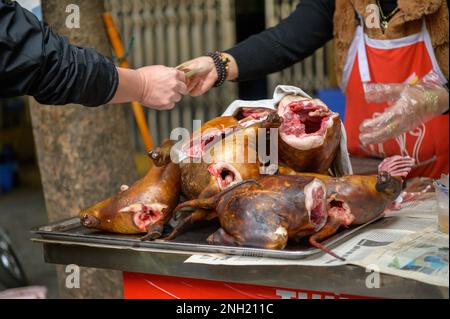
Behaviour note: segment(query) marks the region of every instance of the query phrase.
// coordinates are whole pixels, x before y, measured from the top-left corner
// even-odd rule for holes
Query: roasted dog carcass
[[[155,239],[161,237],[164,225],[169,221],[172,216],[172,211],[179,202],[180,192],[180,171],[179,166],[173,163],[170,158],[171,141],[165,141],[162,146],[154,149],[149,154],[154,164],[145,177],[138,181],[130,187],[126,186],[122,186],[119,193],[95,205],[80,212],[79,216],[83,226],[110,232],[124,234],[139,234],[146,233],[145,239]]]
[[[340,258],[319,243],[337,232],[339,228],[364,224],[381,215],[397,198],[401,193],[403,181],[400,176],[391,176],[390,172],[399,172],[398,161],[411,168],[413,161],[399,159],[384,167],[387,171],[382,171],[376,176],[349,176],[337,178],[316,174],[300,173],[283,176],[262,176],[254,180],[247,180],[210,198],[193,200],[181,204],[174,210],[176,212],[187,207],[196,209],[209,210],[209,216],[217,216],[222,227],[208,238],[209,243],[217,244],[245,246],[272,249],[284,249],[290,239],[298,239],[309,237],[309,244]],[[173,238],[182,228],[181,224],[169,238]],[[192,218],[182,222],[190,222]],[[196,221],[199,216],[193,216]]]

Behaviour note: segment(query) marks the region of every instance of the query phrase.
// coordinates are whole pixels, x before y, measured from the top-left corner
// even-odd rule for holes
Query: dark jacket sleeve
[[[279,24],[257,35],[251,37],[232,48],[226,51],[235,58],[239,69],[239,81],[251,80],[281,70],[302,60],[312,54],[329,40],[333,38],[333,19],[335,8],[335,0],[302,0],[293,13]]]
[[[30,12],[24,9],[15,2],[0,0],[0,97],[9,97],[25,95],[34,96],[37,101],[43,104],[59,105],[73,103],[89,106],[98,106],[110,101],[114,95],[118,85],[118,76],[117,71],[113,63],[93,49],[87,48],[82,48],[69,44],[68,39],[53,32]]]

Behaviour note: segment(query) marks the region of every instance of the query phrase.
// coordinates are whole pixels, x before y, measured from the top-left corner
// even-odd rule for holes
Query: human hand
[[[427,122],[435,117],[440,115],[449,109],[448,100],[448,91],[437,81],[435,76],[431,73],[418,83],[411,85],[405,85],[396,98],[395,93],[400,86],[396,84],[394,88],[384,84],[387,94],[383,95],[383,91],[379,91],[385,100],[390,101],[394,100],[384,113],[375,118],[366,120],[360,125],[360,139],[363,144],[377,144],[398,136],[409,131],[413,130],[421,124]],[[380,102],[383,98],[377,98]]]
[[[212,58],[207,56],[203,56],[186,62],[180,65],[178,69],[186,73],[187,79],[187,85],[188,91],[191,96],[198,96],[202,95],[211,89],[214,85],[218,78],[218,74],[214,62]]]
[[[177,69],[186,73],[188,90],[191,96],[199,96],[204,94],[212,88],[218,79],[218,74],[213,59],[208,56],[204,56],[182,63]],[[237,65],[235,59],[231,55],[224,53],[224,54],[229,60],[229,69],[227,77],[227,80],[233,80],[237,78]]]
[[[140,78],[141,88],[140,98],[138,100],[141,104],[155,109],[162,110],[172,109],[178,101],[182,100],[182,96],[188,94],[186,83],[186,78],[184,73],[176,69],[163,66],[148,66],[138,69],[137,71]]]
[[[397,100],[400,96],[403,91],[409,84],[394,84],[372,83],[363,83],[364,88],[365,98],[368,103],[386,103],[391,104]]]
[[[121,68],[117,68],[119,77],[119,85],[115,95],[109,103],[122,103],[135,101],[139,102],[145,106],[159,110],[165,110],[172,109],[175,105],[175,103],[180,101],[183,95],[188,95],[186,83],[186,78],[184,73],[176,69],[163,66],[148,66],[136,70]]]

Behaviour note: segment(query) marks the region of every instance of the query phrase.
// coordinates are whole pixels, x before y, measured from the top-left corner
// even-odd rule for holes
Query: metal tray
[[[141,236],[112,234],[85,228],[80,225],[79,218],[76,217],[49,225],[33,228],[32,233],[43,239],[55,241],[60,241],[65,244],[70,243],[76,243],[80,245],[84,245],[100,244],[112,246],[112,248],[143,248],[163,250],[165,251],[199,253],[219,253],[231,255],[274,258],[295,260],[296,259],[302,259],[321,252],[322,251],[314,247],[309,246],[307,242],[299,243],[291,243],[283,250],[276,250],[241,247],[211,245],[207,244],[206,240],[208,236],[218,229],[219,225],[211,222],[199,224],[178,237],[171,241],[155,240],[157,241],[140,241]],[[343,230],[339,232],[322,243],[326,247],[330,247],[338,242],[343,240],[363,228],[381,219],[384,216],[380,216],[364,225]],[[166,229],[167,233],[171,229]]]

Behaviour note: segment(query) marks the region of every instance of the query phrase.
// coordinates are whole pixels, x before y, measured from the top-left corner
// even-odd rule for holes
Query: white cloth
[[[284,85],[280,85],[276,87],[273,96],[273,98],[271,99],[252,101],[237,100],[231,103],[222,116],[234,116],[238,113],[241,108],[266,108],[276,110],[279,103],[285,96],[290,95],[298,95],[307,98],[312,99],[309,95],[299,88],[292,86]]]

